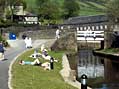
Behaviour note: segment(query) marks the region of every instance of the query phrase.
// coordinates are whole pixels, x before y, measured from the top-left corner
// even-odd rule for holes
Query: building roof
[[[65,24],[84,24],[91,23],[95,23],[108,22],[108,17],[105,15],[98,15],[94,16],[82,16],[74,17],[70,18],[63,23]]]

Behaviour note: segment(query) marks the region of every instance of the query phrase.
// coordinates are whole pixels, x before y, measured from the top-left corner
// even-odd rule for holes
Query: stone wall
[[[37,39],[35,40],[40,39],[54,39],[55,37],[55,29],[48,29],[50,30],[45,30],[31,31],[26,31],[19,33],[19,38],[22,38],[22,35],[25,34],[27,35],[25,36],[28,36],[32,38],[33,39]]]
[[[58,49],[58,51],[61,50],[66,50],[70,52],[71,51],[76,51],[77,53],[77,42],[75,32],[67,34],[66,35],[55,41],[55,43],[51,46],[51,50],[57,51]]]

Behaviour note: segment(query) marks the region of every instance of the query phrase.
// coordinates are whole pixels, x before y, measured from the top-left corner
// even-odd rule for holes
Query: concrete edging
[[[68,59],[65,53],[62,58],[62,64],[63,68],[60,72],[60,73],[63,78],[65,82],[79,89],[81,89],[81,83],[76,80],[72,81],[69,77],[70,77],[70,72],[71,70]],[[87,87],[87,89],[91,89],[93,88]]]

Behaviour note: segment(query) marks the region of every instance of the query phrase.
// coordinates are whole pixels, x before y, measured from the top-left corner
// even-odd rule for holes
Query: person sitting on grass
[[[19,64],[24,65],[35,65],[40,66],[44,68],[44,70],[50,70],[50,63],[48,62],[42,63],[37,59],[36,58],[33,62],[29,61],[26,61],[20,60]]]
[[[43,43],[41,46],[41,50],[40,48],[41,52],[45,49],[45,45]]]
[[[50,63],[48,62],[44,62],[46,63],[42,63],[41,65],[44,69],[45,70],[51,70],[50,65]]]
[[[56,60],[56,59],[49,55],[48,54],[47,50],[44,49],[42,53],[42,58],[46,60],[50,60],[52,57],[54,60],[54,62],[58,62],[58,60]]]

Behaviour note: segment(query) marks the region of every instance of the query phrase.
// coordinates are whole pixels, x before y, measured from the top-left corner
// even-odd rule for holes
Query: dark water
[[[77,65],[78,73],[78,78],[80,78],[82,74],[86,74],[88,76],[88,80],[86,81],[88,81],[88,85],[93,87],[93,89],[119,89],[119,83],[113,83],[115,82],[109,83],[105,83],[104,80],[104,59],[103,57],[95,56],[93,54],[91,49],[81,49],[80,51],[79,49],[78,58],[78,67]]]
[[[102,62],[103,58],[97,56],[93,56],[92,50],[88,49],[82,49],[84,50],[80,50],[78,55],[79,57],[78,61],[79,59],[78,66],[78,72],[79,76],[78,74],[79,78],[82,74],[86,74],[89,78],[101,77],[104,77],[104,66]]]
[[[95,89],[119,89],[119,84],[117,83],[108,83],[106,84],[102,84],[102,87],[100,88],[92,88]]]

